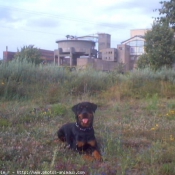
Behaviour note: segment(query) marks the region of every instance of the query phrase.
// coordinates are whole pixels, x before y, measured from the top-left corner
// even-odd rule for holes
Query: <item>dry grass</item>
[[[73,114],[69,108],[80,99],[75,99],[69,104],[42,105],[16,102],[12,102],[1,103],[0,124],[1,129],[0,134],[0,169],[4,171],[16,172],[18,170],[29,171],[33,170],[44,171],[83,171],[87,174],[141,174],[163,174],[174,174],[175,170],[174,166],[175,162],[175,113],[174,115],[175,106],[174,99],[161,99],[156,96],[145,99],[131,99],[116,101],[111,100],[107,102],[105,101],[89,98],[99,104],[99,108],[95,115],[95,119],[94,126],[104,160],[102,163],[96,162],[91,163],[86,161],[79,155],[69,150],[65,149],[63,145],[58,141],[54,135],[58,128],[64,123],[68,121],[74,121]]]
[[[175,94],[175,70],[162,70],[158,72],[151,72],[150,70],[136,71],[129,74],[121,75],[114,72],[108,73],[91,70],[69,72],[61,68],[55,66],[37,67],[32,67],[26,63],[22,64],[12,62],[7,65],[1,65],[0,70],[0,95],[1,99],[0,104],[0,172],[8,172],[7,175],[17,174],[17,170],[22,171],[33,171],[33,174],[39,172],[46,171],[59,172],[64,171],[66,175],[72,172],[82,171],[89,175],[175,175],[175,104],[174,100]],[[73,105],[82,101],[90,101],[98,104],[98,109],[95,115],[94,127],[104,161],[102,163],[98,162],[86,162],[83,157],[65,148],[57,139],[55,133],[62,124],[74,121],[74,115],[71,109]]]

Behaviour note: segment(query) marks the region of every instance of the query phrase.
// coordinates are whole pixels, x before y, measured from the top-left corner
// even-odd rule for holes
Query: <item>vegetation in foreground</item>
[[[82,70],[70,72],[70,71],[53,66],[35,66],[29,63],[23,62],[12,62],[7,65],[0,64],[0,94],[1,98],[0,105],[0,171],[10,173],[20,171],[32,171],[36,173],[43,171],[55,171],[59,172],[63,171],[72,172],[82,171],[86,174],[99,175],[128,174],[163,175],[167,174],[171,175],[175,174],[175,170],[174,166],[175,162],[175,104],[174,100],[175,90],[175,71],[171,69],[163,69],[159,71],[153,72],[147,69],[143,70],[138,70],[128,74],[121,75],[114,72],[110,73],[101,72],[97,72],[93,70]],[[65,148],[56,138],[55,132],[63,124],[69,121],[74,121],[74,115],[70,108],[79,101],[92,101],[98,105],[98,109],[95,115],[94,127],[104,160],[102,163],[96,162],[87,162],[79,155]]]

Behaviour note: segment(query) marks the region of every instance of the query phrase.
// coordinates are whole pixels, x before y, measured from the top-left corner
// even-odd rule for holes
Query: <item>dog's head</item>
[[[94,114],[97,108],[97,105],[93,103],[87,102],[83,102],[81,103],[80,103],[72,107],[72,109],[76,116],[77,124],[82,127],[85,128],[92,127],[93,123],[93,112]]]

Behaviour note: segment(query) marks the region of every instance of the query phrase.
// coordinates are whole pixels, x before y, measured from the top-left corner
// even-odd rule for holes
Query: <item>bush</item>
[[[134,71],[124,75],[117,75],[116,81],[114,83],[108,90],[103,92],[102,95],[105,99],[119,99],[119,100],[125,97],[141,98],[145,98],[148,94],[152,96],[156,94],[163,97],[171,97],[175,96],[175,70],[171,69],[168,69],[164,67],[162,69],[155,71],[154,71],[149,68],[134,70]]]
[[[65,114],[67,110],[65,105],[60,104],[56,104],[52,106],[51,109],[51,113],[55,116],[61,116]]]
[[[56,66],[52,65],[40,65],[36,66],[36,65],[24,60],[22,62],[14,59],[14,61],[0,65],[0,83],[1,81],[0,90],[0,96],[7,99],[20,98],[32,98],[42,96],[47,102],[47,99],[52,103],[58,102],[62,95],[80,95],[86,93],[93,94],[100,91],[108,88],[111,84],[111,79],[107,73],[103,72],[99,72],[92,69],[83,70],[79,70],[71,72],[61,67]]]
[[[85,70],[80,70],[70,71],[63,68],[65,67],[60,67],[52,65],[39,65],[37,66],[24,60],[21,62],[15,60],[8,63],[4,63],[0,65],[0,97],[2,97],[9,100],[14,99],[41,99],[47,103],[61,103],[62,101],[66,102],[66,97],[74,97],[83,95],[87,94],[91,96],[97,95],[103,92],[108,96],[115,96],[115,94],[121,97],[133,96],[134,97],[144,97],[148,94],[152,94],[156,93],[162,96],[175,96],[175,69],[168,69],[164,67],[156,71],[154,71],[149,68],[135,70],[132,72],[125,74],[120,74],[116,71],[108,73],[94,70],[90,68]]]

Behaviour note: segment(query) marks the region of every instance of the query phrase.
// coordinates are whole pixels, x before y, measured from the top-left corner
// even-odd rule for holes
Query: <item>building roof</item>
[[[79,39],[81,40],[75,39],[69,39],[67,40],[56,40],[56,43],[65,42],[65,43],[70,42],[81,42],[79,43],[84,42],[90,42],[95,44],[95,42],[91,40],[83,40]]]
[[[124,44],[131,40],[133,40],[135,38],[139,38],[144,39],[144,36],[142,35],[137,35],[135,36],[130,38],[120,43],[123,44]]]
[[[39,49],[39,51],[41,55],[41,57],[45,58],[47,61],[51,61],[52,60],[53,62],[54,58],[54,51],[47,50],[41,49]]]

